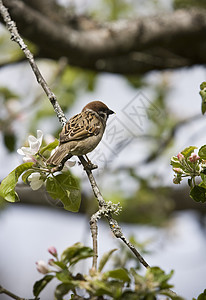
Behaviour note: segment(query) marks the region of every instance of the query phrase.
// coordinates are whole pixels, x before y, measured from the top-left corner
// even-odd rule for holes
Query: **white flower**
[[[37,268],[38,271],[43,274],[47,274],[50,270],[47,264],[42,260],[38,260],[40,261],[36,262]]]
[[[63,171],[65,171],[66,173],[66,171],[74,166],[75,166],[76,162],[77,161],[68,161],[70,160],[66,161],[62,170]]]
[[[37,130],[37,138],[31,135],[28,137],[29,147],[22,147],[19,149],[17,151],[18,154],[26,156],[23,159],[24,162],[35,162],[35,159],[33,157],[38,151],[42,143],[43,136],[43,132],[41,130]]]
[[[32,173],[28,178],[28,181],[30,181],[30,185],[33,190],[37,190],[43,185],[44,181],[41,179],[40,178],[41,175],[39,174],[41,173],[36,172]]]

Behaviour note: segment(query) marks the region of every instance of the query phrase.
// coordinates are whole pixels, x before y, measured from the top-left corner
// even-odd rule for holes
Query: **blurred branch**
[[[6,289],[4,288],[0,285],[0,294],[5,294],[14,299],[19,300],[33,300],[31,299],[27,299],[25,298],[19,297],[16,295],[12,293]],[[34,298],[36,299],[32,299],[34,300],[38,300],[40,298]]]
[[[19,34],[15,24],[11,19],[7,9],[3,4],[1,0],[0,1],[0,12],[9,31],[11,35],[11,39],[15,42],[19,44],[20,47],[24,53],[29,62],[36,77],[38,82],[42,87],[49,99],[54,108],[54,110],[60,122],[62,127],[64,126],[67,120],[61,108],[58,103],[55,95],[51,91],[43,77],[40,72],[34,60],[32,53],[28,49],[23,40]],[[94,178],[91,170],[87,168],[86,163],[83,157],[79,157],[80,160],[85,169],[95,196],[97,198],[99,205],[99,216],[105,216],[109,222],[110,228],[116,237],[121,239],[130,249],[145,267],[148,268],[149,266],[133,245],[125,238],[116,220],[113,219],[111,213],[107,208],[109,207],[103,198],[98,187]],[[92,233],[93,245],[97,245],[97,238],[97,234]],[[95,252],[95,257],[97,257],[97,246],[95,246]],[[94,264],[96,270],[96,260]],[[95,230],[97,231],[97,225]]]
[[[200,118],[202,116],[199,114],[193,116],[180,121],[174,125],[170,128],[168,136],[164,139],[158,139],[158,147],[146,158],[141,162],[142,165],[145,164],[149,163],[153,161],[161,155],[174,138],[176,133],[179,128],[185,125],[190,122],[191,122]]]
[[[68,58],[69,64],[98,71],[119,73],[124,74],[141,74],[153,70],[161,70],[172,68],[172,69],[206,63],[205,51],[206,47],[205,37],[206,25],[206,11],[203,9],[177,10],[171,13],[165,13],[160,15],[139,17],[132,20],[120,20],[115,22],[103,23],[98,23],[84,16],[73,16],[73,21],[71,16],[65,17],[64,10],[59,8],[55,9],[54,1],[52,1],[52,12],[47,10],[49,1],[42,7],[42,3],[30,4],[28,0],[3,0],[4,4],[9,8],[12,17],[17,22],[20,33],[25,37],[37,45],[39,49],[39,55],[47,58],[58,59],[63,56]]]

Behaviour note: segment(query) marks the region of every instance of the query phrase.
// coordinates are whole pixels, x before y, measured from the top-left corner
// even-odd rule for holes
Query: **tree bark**
[[[204,9],[178,10],[171,13],[167,13],[159,15],[143,17],[138,17],[132,20],[119,20],[115,22],[104,23],[100,24],[83,16],[66,17],[62,9],[52,0],[43,1],[13,0],[3,0],[4,5],[8,8],[11,15],[17,24],[19,32],[26,38],[34,43],[38,46],[38,51],[37,56],[46,58],[57,59],[63,56],[67,57],[70,65],[102,72],[108,72],[124,74],[135,74],[140,75],[153,70],[157,70],[172,69],[206,63],[206,12]],[[51,5],[49,9],[48,2],[51,1]]]

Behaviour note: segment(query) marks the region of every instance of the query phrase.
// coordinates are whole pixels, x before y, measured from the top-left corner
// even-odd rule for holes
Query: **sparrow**
[[[77,114],[68,120],[66,124],[63,128],[60,134],[60,139],[59,145],[57,149],[53,155],[47,160],[47,164],[52,165],[58,167],[54,170],[62,170],[64,163],[74,155],[78,156],[82,156],[94,150],[102,139],[108,117],[114,112],[107,107],[103,102],[99,101],[94,101],[89,103],[82,109],[81,113]]]

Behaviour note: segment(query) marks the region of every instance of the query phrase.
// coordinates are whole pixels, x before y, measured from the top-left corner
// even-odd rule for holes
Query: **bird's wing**
[[[90,111],[85,111],[76,115],[70,119],[69,120],[64,127],[61,133],[60,134],[60,144],[66,143],[66,142],[84,139],[90,136],[94,135],[98,135],[100,131],[102,125],[100,120],[96,115],[96,114]]]

